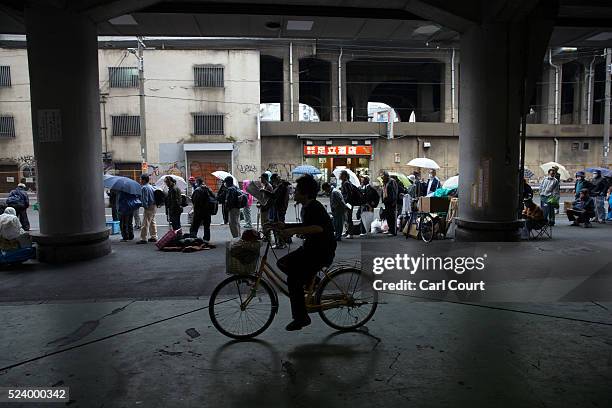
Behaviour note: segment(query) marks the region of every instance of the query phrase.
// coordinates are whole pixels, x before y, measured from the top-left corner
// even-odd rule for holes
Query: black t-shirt
[[[332,222],[327,212],[322,204],[318,200],[314,200],[303,207],[302,214],[303,226],[317,225],[323,227],[323,232],[315,234],[306,235],[303,245],[304,250],[308,255],[312,255],[314,262],[319,261],[322,263],[330,263],[333,259],[335,254],[336,244]]]

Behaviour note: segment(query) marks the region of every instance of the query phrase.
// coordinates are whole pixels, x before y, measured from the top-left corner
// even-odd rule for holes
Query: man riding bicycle
[[[317,272],[323,267],[332,264],[335,255],[336,243],[334,232],[331,220],[324,206],[316,199],[319,187],[315,179],[309,175],[304,175],[298,179],[294,197],[296,202],[302,205],[302,223],[287,225],[283,223],[275,223],[274,226],[285,239],[293,235],[300,235],[304,237],[303,245],[298,249],[279,259],[277,263],[278,268],[286,274],[293,319],[285,328],[289,331],[299,330],[312,323],[305,308],[304,286],[312,281]]]

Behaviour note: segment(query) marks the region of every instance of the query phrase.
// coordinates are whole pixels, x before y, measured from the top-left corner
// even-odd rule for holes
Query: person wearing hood
[[[27,210],[30,205],[28,196],[26,190],[26,185],[22,183],[19,183],[16,189],[12,190],[9,194],[6,201],[7,206],[13,207],[15,210],[21,224],[21,227],[26,231],[30,231],[30,223],[27,214]]]
[[[593,170],[593,177],[591,181],[592,187],[590,190],[591,195],[595,201],[595,206],[596,222],[601,223],[606,223],[605,199],[608,188],[607,183],[605,179],[602,175],[600,170]]]
[[[7,250],[12,250],[21,248],[31,246],[31,242],[27,243],[28,236],[22,228],[15,209],[8,206],[0,216],[0,249]]]
[[[555,222],[555,208],[557,208],[559,204],[560,192],[559,181],[556,177],[556,171],[552,167],[548,172],[547,176],[541,181],[539,192],[540,192],[541,208],[543,209],[545,218],[549,223],[549,225],[554,226]]]

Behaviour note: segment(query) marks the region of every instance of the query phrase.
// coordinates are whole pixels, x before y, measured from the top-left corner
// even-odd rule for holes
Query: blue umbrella
[[[530,179],[534,177],[534,172],[527,168],[524,168],[524,177]]]
[[[127,193],[136,195],[140,195],[142,187],[139,183],[130,178],[119,176],[108,175],[104,175],[104,187],[107,188]]]
[[[594,167],[592,168],[586,168],[585,171],[592,173],[596,170],[598,170],[600,171],[602,176],[605,177],[612,177],[612,170],[607,169],[602,167]]]
[[[321,170],[311,165],[301,165],[292,170],[292,174],[296,175],[305,175],[303,174],[316,175],[321,174]]]

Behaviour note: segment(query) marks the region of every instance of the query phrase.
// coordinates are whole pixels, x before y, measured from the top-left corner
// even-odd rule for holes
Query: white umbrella
[[[557,166],[558,168],[558,172],[562,180],[566,180],[571,178],[571,176],[568,170],[562,165],[556,162],[552,161],[548,162],[541,165],[540,166],[543,172],[548,173],[548,172],[553,166]]]
[[[229,176],[230,178],[231,176],[233,180],[233,184],[236,186],[238,186],[238,182],[236,178],[231,174],[225,171],[219,170],[212,173],[211,174],[222,181]]]
[[[182,177],[174,175],[168,174],[170,175],[164,175],[159,177],[159,178],[155,184],[158,188],[159,187],[165,188],[165,179],[166,177],[170,177],[174,179],[178,188],[181,190],[185,190],[186,189],[188,184],[187,183]]]
[[[446,189],[453,189],[458,187],[459,180],[459,176],[457,175],[455,176],[453,176],[448,179],[443,183],[442,187]]]
[[[334,176],[339,180],[340,178],[340,174],[343,170],[347,172],[349,176],[349,181],[354,185],[358,187],[360,186],[360,182],[358,177],[357,176],[353,171],[348,168],[336,168],[333,172]]]
[[[439,169],[440,167],[434,160],[427,158],[415,158],[408,162],[407,165],[417,167],[431,169]]]

